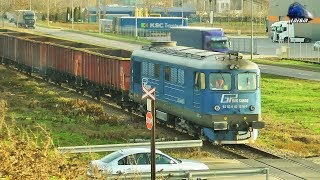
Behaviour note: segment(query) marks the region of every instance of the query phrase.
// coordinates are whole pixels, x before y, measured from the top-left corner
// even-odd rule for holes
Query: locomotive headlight
[[[248,108],[252,111],[254,111],[256,109],[255,106],[252,105]]]
[[[215,107],[214,105],[214,110],[217,111],[221,110],[220,109],[220,106],[216,105]]]

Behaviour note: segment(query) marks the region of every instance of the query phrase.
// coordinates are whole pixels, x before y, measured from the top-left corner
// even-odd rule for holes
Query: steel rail
[[[288,159],[281,157],[256,148],[248,145],[243,145],[243,144],[241,145],[234,145],[232,146],[236,149],[240,149],[241,148],[246,149],[252,152],[253,153],[257,153],[261,155],[266,156],[270,159],[269,155],[270,156],[276,159],[281,159],[289,161]],[[292,173],[284,169],[277,167],[274,166],[261,160],[259,158],[253,160],[255,161],[265,165],[268,168],[273,171],[273,170],[277,170],[284,173],[296,178],[301,179],[307,179]],[[242,153],[241,154],[232,148],[225,148],[233,145],[227,145],[219,148],[223,149],[222,150],[234,155],[235,156],[240,159],[252,159]],[[246,164],[250,166],[251,165],[244,162]],[[292,160],[291,161],[293,164]],[[248,153],[247,151],[246,153]]]

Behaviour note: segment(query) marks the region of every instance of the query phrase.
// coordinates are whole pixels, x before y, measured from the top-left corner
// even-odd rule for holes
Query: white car
[[[130,148],[126,149],[119,150],[107,155],[99,160],[94,160],[90,162],[89,167],[87,173],[88,176],[93,177],[97,176],[97,173],[102,173],[102,175],[109,174],[121,174],[134,173],[151,172],[151,167],[150,160],[151,154],[150,148]],[[156,149],[156,171],[184,171],[189,170],[193,171],[202,170],[209,170],[208,166],[203,163],[197,161],[181,159],[176,159]]]
[[[316,51],[320,51],[320,41],[316,41],[313,46],[315,52]]]

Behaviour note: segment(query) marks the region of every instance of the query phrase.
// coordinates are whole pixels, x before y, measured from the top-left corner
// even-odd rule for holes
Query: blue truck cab
[[[176,41],[178,46],[183,46],[194,47],[192,48],[207,50],[217,52],[229,53],[229,47],[230,45],[227,37],[226,37],[222,28],[218,28],[196,27],[192,27],[189,26],[185,27],[172,27],[170,30],[171,41]]]

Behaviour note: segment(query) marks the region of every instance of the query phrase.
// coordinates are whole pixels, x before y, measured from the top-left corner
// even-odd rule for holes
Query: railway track
[[[236,159],[245,164],[251,167],[256,167],[254,168],[263,167],[269,168],[271,175],[281,179],[320,179],[320,165],[308,160],[299,158],[288,158],[279,156],[260,149],[258,149],[249,145],[245,145],[241,144],[242,145],[228,145],[220,146],[214,145],[215,151],[219,151],[220,153],[224,153],[228,156],[232,158]],[[210,144],[205,144],[206,147]]]
[[[281,179],[318,179],[320,176],[320,165],[311,162],[304,159],[293,158],[289,158],[281,157],[276,155],[254,147],[247,145],[214,145],[209,142],[204,142],[204,150],[213,153],[218,153],[219,157],[231,159],[236,159],[245,164],[251,167],[258,168],[265,167],[270,169],[270,173],[274,176]],[[94,102],[100,103],[112,109],[117,110],[123,110],[122,112],[127,115],[131,116],[131,118],[143,118],[141,115],[129,112],[124,110],[106,97],[100,100],[94,99],[90,95],[83,95]],[[67,91],[71,91],[78,94],[80,94],[70,87],[66,86],[62,86],[57,85],[62,89]],[[176,131],[174,131],[184,137],[183,139],[192,139],[193,137],[183,133]],[[37,80],[44,81],[41,77],[32,75],[31,77]],[[49,83],[56,85],[50,81]],[[166,128],[171,130],[174,128]],[[163,128],[166,127],[159,125]],[[309,174],[307,177],[304,175]],[[12,70],[16,69],[10,68]],[[214,151],[211,150],[214,149]]]

